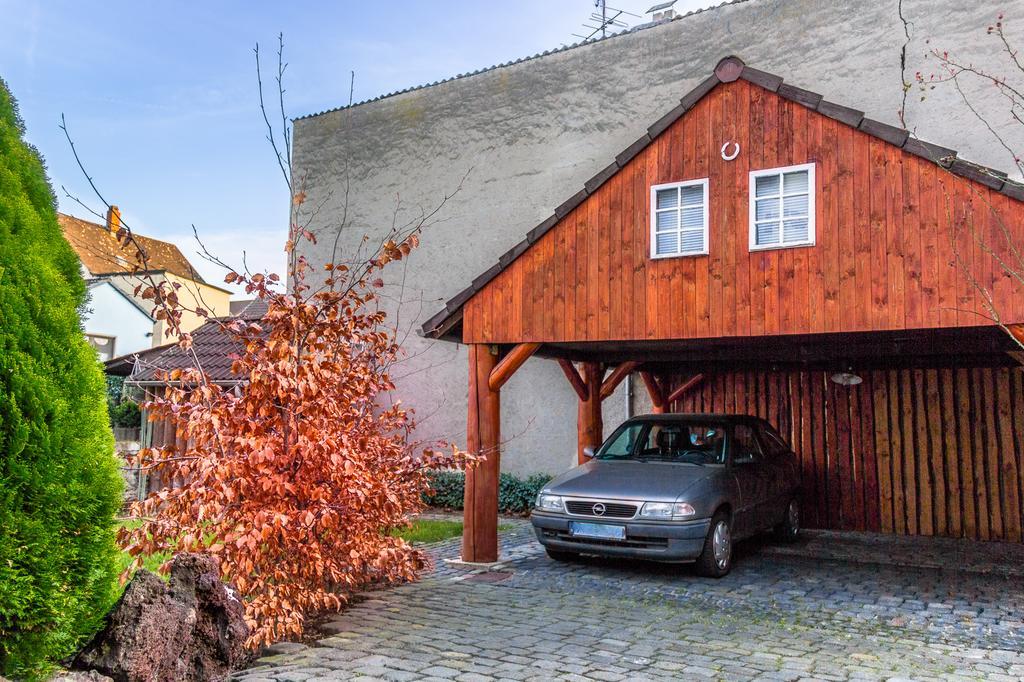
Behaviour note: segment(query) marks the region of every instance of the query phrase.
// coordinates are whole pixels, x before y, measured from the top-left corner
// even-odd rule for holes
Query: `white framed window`
[[[651,258],[659,258],[708,254],[708,178],[651,186]]]
[[[815,241],[815,163],[753,171],[749,175],[749,242],[751,250],[759,250],[813,245]]]

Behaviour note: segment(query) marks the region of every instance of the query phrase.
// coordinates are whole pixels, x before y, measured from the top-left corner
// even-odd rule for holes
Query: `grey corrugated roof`
[[[585,183],[583,188],[555,209],[554,213],[531,230],[522,241],[500,257],[497,263],[473,280],[471,284],[447,302],[445,308],[428,319],[421,327],[421,335],[433,338],[446,338],[461,320],[463,305],[568,214],[650,144],[656,138],[719,84],[742,79],[898,147],[909,153],[932,161],[960,176],[979,183],[1019,201],[1024,201],[1024,184],[1009,180],[1006,173],[957,158],[957,151],[910,137],[907,130],[866,118],[862,111],[825,101],[820,94],[784,83],[783,78],[748,66],[738,57],[728,56],[719,61],[711,75],[683,97],[678,105],[648,128],[647,132],[617,156],[614,161]]]
[[[744,3],[752,0],[727,0],[715,6],[691,11],[672,18],[643,24],[606,36],[574,43],[503,63],[497,64],[429,83],[413,86],[356,102],[350,105],[344,105],[297,117],[293,120],[302,120],[363,105],[407,93],[478,75],[499,69],[516,65],[574,49],[614,39],[667,23],[718,9],[725,6]]]

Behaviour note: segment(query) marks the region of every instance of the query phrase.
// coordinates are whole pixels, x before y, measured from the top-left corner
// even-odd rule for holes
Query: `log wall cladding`
[[[983,325],[987,315],[981,296],[964,273],[968,272],[991,293],[1005,321],[1024,321],[1024,287],[1003,273],[996,258],[1015,263],[1010,242],[1024,243],[1024,214],[1018,201],[986,185],[984,174],[972,181],[900,146],[742,79],[718,85],[510,262],[464,304],[463,342],[503,343],[697,338],[932,328]],[[813,246],[752,251],[749,244],[749,171],[815,162],[816,242]],[[650,219],[651,185],[709,178],[709,255],[650,259]],[[738,141],[741,150],[735,160],[724,160],[721,149],[725,141]]]
[[[789,439],[801,460],[805,526],[822,528],[1021,542],[1024,514],[1024,372],[1019,368],[965,368],[961,369],[907,369],[863,372],[859,386],[841,386],[830,380],[830,372],[747,372],[713,375],[671,407],[674,411],[750,413],[768,419]],[[682,384],[685,377],[674,377],[674,385]]]

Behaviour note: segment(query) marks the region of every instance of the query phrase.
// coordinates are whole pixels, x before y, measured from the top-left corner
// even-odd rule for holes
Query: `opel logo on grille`
[[[592,508],[594,515],[599,516],[603,516],[606,511],[606,506],[602,503],[595,503]]]

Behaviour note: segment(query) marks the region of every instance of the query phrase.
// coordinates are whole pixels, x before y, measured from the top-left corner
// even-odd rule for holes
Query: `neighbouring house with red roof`
[[[166,344],[169,340],[165,324],[153,317],[153,304],[134,293],[142,279],[136,271],[132,253],[122,248],[115,236],[122,224],[118,206],[111,206],[103,225],[65,214],[59,214],[58,218],[65,237],[77,253],[90,294],[90,301],[82,320],[86,335],[103,361]],[[149,265],[148,273],[158,282],[164,281],[181,285],[177,293],[186,307],[200,306],[216,317],[230,314],[230,291],[206,282],[177,246],[168,242],[137,234],[135,238],[146,251]],[[186,331],[191,331],[203,324],[205,319],[187,311],[181,320]]]

